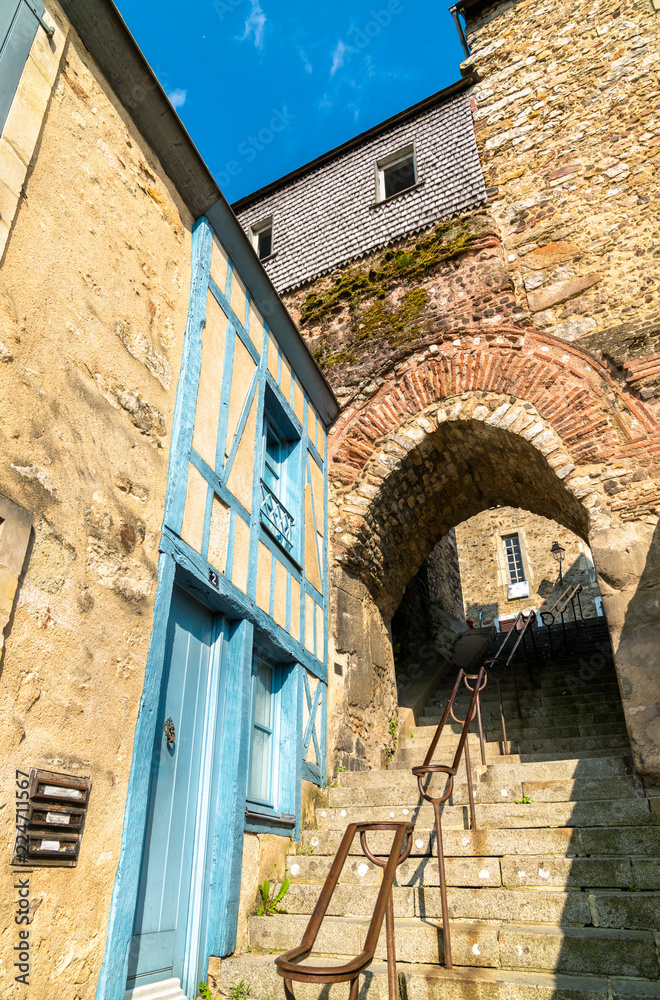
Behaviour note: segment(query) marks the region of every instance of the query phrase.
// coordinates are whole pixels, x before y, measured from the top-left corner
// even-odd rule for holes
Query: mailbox
[[[33,768],[30,773],[27,824],[17,836],[12,862],[35,866],[49,866],[76,867],[91,788],[91,780]],[[19,838],[21,843],[20,863],[18,857]]]

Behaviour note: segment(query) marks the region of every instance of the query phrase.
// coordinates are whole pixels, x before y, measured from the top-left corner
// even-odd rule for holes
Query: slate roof
[[[232,206],[245,231],[272,215],[274,220],[273,255],[263,263],[278,291],[291,290],[399,238],[427,228],[437,222],[473,209],[486,201],[485,185],[477,150],[469,98],[454,86],[396,117]],[[418,185],[382,203],[376,203],[376,162],[414,143]]]

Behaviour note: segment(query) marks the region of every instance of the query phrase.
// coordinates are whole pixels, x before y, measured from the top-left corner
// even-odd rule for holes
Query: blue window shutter
[[[0,133],[4,127],[7,116],[39,25],[38,16],[43,16],[44,4],[33,0],[4,0],[0,5]]]

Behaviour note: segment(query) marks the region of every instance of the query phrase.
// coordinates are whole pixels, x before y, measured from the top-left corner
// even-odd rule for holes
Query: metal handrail
[[[522,611],[517,615],[512,627],[505,637],[494,657],[489,658],[485,664],[488,676],[494,680],[497,686],[500,715],[503,737],[503,751],[506,756],[510,753],[502,697],[501,684],[504,680],[509,669],[513,682],[518,718],[522,719],[520,700],[514,661],[514,657],[522,641],[524,645],[525,654],[527,654],[525,639],[528,629],[532,640],[534,650],[536,654],[536,644],[532,624],[535,620],[535,613],[531,610],[527,615]],[[517,638],[508,654],[504,656],[504,650],[512,635],[517,635]],[[492,671],[497,667],[501,667],[502,671],[500,677]],[[482,748],[482,763],[486,764],[485,755]]]
[[[454,781],[464,752],[466,767],[471,831],[477,828],[468,736],[471,724],[477,717],[481,750],[482,763],[486,765],[485,748],[480,706],[480,695],[492,675],[497,685],[499,705],[503,731],[503,746],[505,755],[509,753],[501,690],[501,684],[509,667],[513,676],[519,717],[521,716],[520,705],[513,661],[516,651],[535,617],[533,612],[526,616],[520,611],[511,630],[500,645],[495,656],[487,659],[476,674],[467,674],[464,669],[460,669],[444,710],[422,765],[412,768],[412,773],[417,777],[419,790],[423,798],[432,803],[434,810],[442,916],[445,963],[447,969],[452,969],[452,961],[441,815],[441,807],[452,794]],[[463,726],[452,765],[430,764],[449,716]],[[432,796],[422,783],[426,776],[439,773],[446,775],[447,785],[443,796]],[[462,682],[472,693],[465,720],[458,720],[453,707]],[[519,635],[507,656],[503,654],[512,633]],[[498,665],[503,668],[500,676],[493,672]],[[470,686],[469,681],[474,681],[474,686]]]
[[[350,981],[349,1000],[357,1000],[359,989],[359,977],[373,960],[384,917],[386,917],[386,927],[389,1000],[398,1000],[392,889],[397,867],[408,858],[412,847],[413,823],[399,822],[373,822],[369,823],[353,823],[348,825],[300,944],[275,959],[278,973],[284,980],[286,1000],[295,1000],[292,982],[332,984]],[[325,966],[304,966],[300,964],[310,955],[356,832],[360,833],[361,846],[366,857],[384,870],[380,888],[362,952],[351,960],[341,965]],[[395,836],[387,860],[374,856],[367,846],[366,833],[373,830],[382,831],[394,831]]]
[[[575,601],[577,600],[581,620],[585,620],[580,598],[583,586],[579,583],[567,588],[559,596],[552,607],[546,611],[540,610],[542,624],[548,628],[548,637],[551,655],[553,655],[553,648],[551,627],[555,624],[558,615],[560,616],[565,649],[568,650],[568,643],[564,616],[570,602],[573,613],[573,619],[577,626],[577,616],[575,608]]]
[[[447,969],[452,969],[452,964],[444,854],[442,834],[441,813],[440,807],[452,794],[454,781],[465,748],[466,760],[471,821],[471,829],[476,829],[471,769],[469,762],[468,734],[470,726],[476,715],[479,695],[487,683],[486,667],[484,663],[476,676],[469,707],[464,722],[452,765],[431,764],[436,747],[448,718],[460,686],[466,675],[463,669],[459,670],[457,678],[425,758],[423,765],[412,768],[412,773],[417,777],[420,794],[433,805],[434,809],[442,916],[445,963]],[[444,795],[440,797],[430,795],[422,783],[425,776],[440,773],[447,775],[447,785]]]

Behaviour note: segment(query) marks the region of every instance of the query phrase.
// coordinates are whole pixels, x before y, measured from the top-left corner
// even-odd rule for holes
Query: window
[[[258,257],[261,260],[271,256],[273,244],[273,219],[272,216],[251,228],[251,235],[253,246]]]
[[[413,146],[411,146],[379,161],[377,165],[378,177],[378,200],[382,201],[410,188],[416,184],[416,170]]]
[[[296,519],[294,513],[299,505],[298,477],[296,468],[297,440],[293,429],[273,399],[267,393],[263,435],[263,470],[261,482],[261,522],[272,537],[290,554],[294,553],[296,541]]]
[[[253,676],[253,701],[251,756],[249,775],[248,797],[255,802],[273,808],[276,796],[273,777],[275,772],[274,757],[276,744],[275,729],[276,714],[275,677],[275,669],[257,656],[254,663]]]
[[[0,5],[0,133],[4,127],[13,99],[41,19],[44,13],[44,4],[39,0],[10,0]]]
[[[520,542],[518,534],[502,537],[502,539],[509,577],[509,583],[512,585],[524,582],[526,578],[524,569]]]

